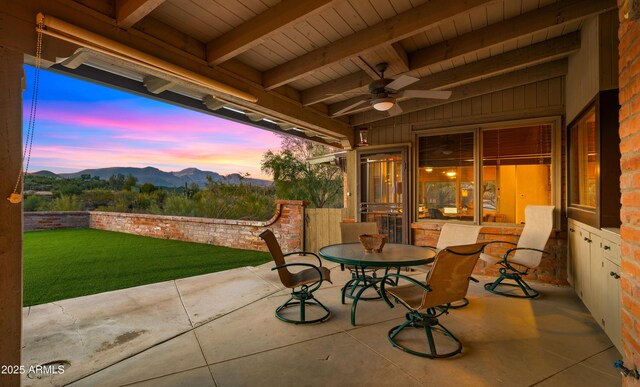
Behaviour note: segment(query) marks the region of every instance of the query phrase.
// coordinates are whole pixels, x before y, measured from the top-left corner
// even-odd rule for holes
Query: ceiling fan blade
[[[416,82],[420,80],[417,78],[405,75],[401,75],[386,86],[387,89],[395,90],[396,91]]]
[[[351,92],[335,93],[330,93],[324,94],[327,96],[333,96],[352,95],[368,95],[372,94],[368,91],[349,91]]]
[[[356,102],[340,110],[333,113],[332,116],[336,116],[348,111],[366,102],[367,102],[371,101],[368,99],[364,99]]]
[[[401,114],[402,114],[403,111],[397,102],[396,102],[392,108],[388,110],[389,115],[391,116],[395,116]]]
[[[451,91],[431,90],[404,90],[399,93],[399,97],[410,98],[421,98],[442,99],[449,99],[452,93]]]

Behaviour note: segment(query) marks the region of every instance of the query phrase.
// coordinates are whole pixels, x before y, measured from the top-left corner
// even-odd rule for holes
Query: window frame
[[[558,116],[488,123],[477,125],[471,125],[426,129],[414,128],[414,136],[413,140],[416,145],[413,150],[412,164],[413,168],[414,194],[412,199],[413,209],[411,213],[414,222],[436,223],[447,222],[456,222],[480,225],[518,226],[514,223],[482,222],[482,205],[474,205],[474,221],[446,220],[424,219],[418,219],[419,148],[419,139],[423,137],[474,132],[474,203],[482,203],[482,173],[483,131],[538,125],[550,125],[552,134],[551,153],[551,205],[555,205],[554,218],[554,230],[559,230],[561,223],[560,217],[563,200],[563,184],[569,183],[562,180],[562,118]]]

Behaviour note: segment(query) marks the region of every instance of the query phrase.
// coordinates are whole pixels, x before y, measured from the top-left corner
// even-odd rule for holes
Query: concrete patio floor
[[[452,311],[440,321],[463,342],[463,353],[450,359],[432,360],[412,356],[392,347],[386,339],[387,330],[404,320],[405,309],[400,306],[391,309],[382,301],[361,302],[358,306],[357,327],[350,326],[350,304],[340,304],[339,288],[350,276],[334,265],[325,262],[332,270],[333,285],[327,283],[315,294],[333,313],[326,323],[299,326],[282,322],[273,316],[274,309],[286,299],[288,291],[281,286],[271,263],[111,292],[25,308],[23,364],[28,366],[56,362],[67,365],[64,374],[23,376],[23,386],[71,385],[76,386],[331,386],[335,385],[456,386],[525,385],[548,386],[621,386],[621,378],[611,364],[621,356],[571,289],[536,284],[542,295],[536,300],[511,299],[487,293],[480,285],[490,279],[481,277],[481,284],[471,284],[468,307]]]

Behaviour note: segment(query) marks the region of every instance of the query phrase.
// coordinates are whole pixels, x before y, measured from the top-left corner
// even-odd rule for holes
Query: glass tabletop
[[[428,248],[413,245],[397,244],[390,243],[385,244],[381,253],[365,253],[363,246],[359,243],[346,243],[342,244],[337,244],[324,247],[319,250],[319,255],[323,258],[333,262],[350,265],[370,267],[390,267],[409,266],[427,264],[433,262],[435,256],[435,252]]]

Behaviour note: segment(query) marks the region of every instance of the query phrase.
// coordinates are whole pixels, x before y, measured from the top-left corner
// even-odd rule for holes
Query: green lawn
[[[157,239],[121,233],[89,229],[24,232],[24,305],[28,306],[107,291],[215,272],[245,266],[253,266],[270,261],[271,257],[268,253],[178,241]]]

